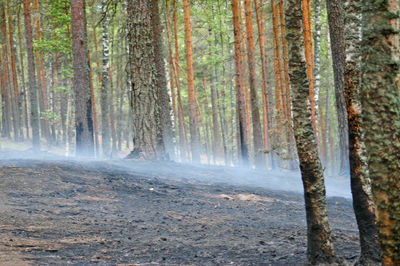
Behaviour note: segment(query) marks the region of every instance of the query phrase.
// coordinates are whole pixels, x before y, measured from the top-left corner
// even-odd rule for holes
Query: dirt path
[[[9,265],[38,264],[125,264],[129,263],[146,264],[154,263],[167,264],[200,264],[204,265],[227,264],[253,265],[262,263],[269,264],[300,264],[305,261],[306,244],[305,215],[302,195],[291,192],[282,192],[265,189],[235,186],[192,180],[189,174],[186,178],[161,179],[153,175],[145,176],[127,171],[122,165],[93,162],[85,164],[71,161],[3,160],[0,164],[0,264]],[[350,201],[343,198],[329,198],[329,211],[337,254],[353,261],[359,253],[357,231]],[[156,166],[148,163],[149,172]],[[210,175],[217,175],[210,170]],[[175,164],[170,167],[180,167]]]

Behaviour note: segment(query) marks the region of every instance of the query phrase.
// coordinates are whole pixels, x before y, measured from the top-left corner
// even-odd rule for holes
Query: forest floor
[[[211,265],[220,264],[249,265],[270,264],[275,265],[302,264],[306,257],[306,228],[303,198],[301,193],[265,188],[269,184],[252,186],[240,182],[249,178],[248,173],[219,167],[209,168],[173,163],[160,164],[127,160],[115,161],[87,161],[67,160],[51,155],[35,156],[36,159],[22,158],[26,153],[0,152],[0,265],[73,264],[79,265],[104,264],[108,265],[125,264],[180,264]],[[336,253],[349,261],[354,261],[359,254],[358,237],[351,201],[342,197],[329,197],[328,202],[330,219]],[[288,173],[271,175],[266,173],[264,179],[274,180],[285,189],[300,184]],[[234,178],[237,182],[227,182]]]

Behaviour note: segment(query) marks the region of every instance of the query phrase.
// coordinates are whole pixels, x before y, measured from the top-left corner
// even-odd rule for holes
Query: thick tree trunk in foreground
[[[369,0],[362,3],[362,32],[361,55],[362,60],[361,96],[363,127],[365,131],[365,141],[372,185],[372,190],[376,206],[376,214],[379,228],[383,265],[400,265],[400,144],[399,140],[400,126],[400,93],[398,84],[399,80],[399,57],[398,14],[399,6],[397,0],[381,1]]]
[[[76,146],[76,155],[81,156],[94,156],[94,150],[93,128],[92,111],[92,103],[90,87],[88,52],[85,7],[85,0],[71,0],[71,21],[72,43],[73,58],[74,78],[73,85],[74,83],[75,109]]]
[[[289,0],[286,12],[286,22],[289,57],[289,63],[290,79],[292,86],[292,99],[294,120],[294,132],[300,164],[304,189],[307,223],[307,228],[308,244],[307,253],[308,263],[313,265],[318,264],[331,263],[335,262],[335,257],[331,237],[330,227],[328,218],[323,171],[318,155],[317,145],[312,123],[309,97],[309,85],[305,57],[303,53],[304,41],[302,35],[302,15],[301,0]]]
[[[363,1],[357,0],[347,0],[345,3],[345,48],[346,52],[345,79],[345,94],[348,117],[349,147],[350,172],[351,178],[351,186],[353,197],[353,205],[359,230],[361,253],[359,261],[360,265],[370,265],[380,263],[380,245],[378,235],[378,229],[376,224],[375,207],[372,199],[370,179],[369,175],[362,130],[360,92],[361,77],[360,74],[361,58],[359,55],[360,49],[361,27],[361,11],[359,6]]]
[[[340,162],[340,174],[347,174],[349,165],[348,145],[348,132],[346,104],[345,100],[344,91],[345,82],[344,78],[345,58],[344,35],[344,21],[342,0],[327,0],[326,2],[331,43],[331,51],[332,55],[335,85],[335,95],[337,114],[338,121]]]
[[[201,152],[200,141],[199,122],[196,115],[197,111],[195,98],[194,75],[193,65],[192,42],[191,22],[190,15],[190,5],[188,0],[183,0],[184,12],[185,39],[185,43],[187,68],[188,91],[189,107],[190,129],[191,141],[192,161],[196,163],[200,163],[200,156]]]
[[[144,159],[165,159],[165,154],[162,133],[161,119],[159,101],[159,91],[157,87],[157,70],[155,64],[154,37],[151,19],[151,2],[146,0],[131,0],[128,5],[128,19],[129,63],[132,91],[132,99],[134,135],[134,149],[129,157]]]
[[[169,159],[175,159],[174,143],[173,134],[173,130],[171,118],[171,106],[170,97],[168,91],[165,68],[163,47],[162,40],[162,34],[161,23],[159,13],[158,0],[152,0],[152,23],[154,39],[155,64],[157,72],[157,82],[156,86],[159,91],[159,104],[161,108],[161,121],[162,125],[163,141],[165,146],[165,150],[168,155]]]
[[[33,151],[40,151],[40,144],[39,121],[39,113],[37,101],[37,86],[35,74],[35,66],[33,48],[32,27],[31,23],[30,0],[24,0],[25,31],[28,60],[29,90],[30,88],[31,113],[31,123],[32,133]]]
[[[248,149],[249,145],[249,139],[248,132],[246,129],[247,123],[246,106],[245,91],[244,93],[242,70],[241,38],[240,25],[240,13],[238,0],[231,0],[233,17],[233,21],[235,44],[235,81],[237,104],[238,120],[239,148],[238,146],[239,159],[244,165],[248,165],[249,157],[249,153]]]

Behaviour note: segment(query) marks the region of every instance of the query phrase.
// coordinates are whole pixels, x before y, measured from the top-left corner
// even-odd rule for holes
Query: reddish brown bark
[[[235,43],[235,76],[236,98],[237,102],[238,122],[239,133],[238,131],[239,139],[238,137],[239,144],[238,148],[239,158],[243,164],[247,165],[249,158],[248,151],[249,141],[248,132],[246,129],[247,125],[246,104],[245,92],[243,87],[242,64],[241,41],[240,21],[240,17],[239,0],[231,0],[232,8],[233,22]]]
[[[174,72],[176,81],[177,93],[178,109],[180,140],[181,154],[185,154],[186,158],[190,158],[190,148],[188,142],[187,132],[184,118],[183,107],[181,96],[180,70],[179,46],[178,39],[177,13],[176,0],[172,0],[173,10],[174,37],[175,41],[175,61],[173,65],[174,67]]]
[[[89,156],[93,156],[94,150],[92,110],[92,100],[90,90],[90,83],[88,54],[85,7],[85,0],[71,0],[71,22],[72,44],[73,57],[74,79],[75,113],[76,141],[76,151],[77,155]]]
[[[186,60],[187,66],[188,99],[189,103],[190,132],[191,136],[191,141],[192,161],[198,163],[200,162],[200,155],[201,151],[200,144],[199,123],[197,115],[195,96],[194,79],[193,61],[192,46],[192,35],[191,28],[190,9],[190,5],[188,0],[183,0],[184,12],[185,39]]]
[[[264,13],[259,10],[263,8],[264,4],[263,0],[260,0],[260,4],[258,4],[258,0],[254,0],[258,30],[259,41],[259,45],[261,60],[262,85],[262,91],[263,113],[264,137],[264,148],[267,152],[269,150],[270,140],[269,130],[272,129],[272,124],[271,117],[272,113],[270,107],[270,97],[268,89],[267,68],[266,62],[265,45],[265,18],[263,14]]]
[[[283,60],[284,71],[285,91],[285,95],[286,105],[285,114],[285,118],[287,121],[291,121],[291,112],[290,91],[290,87],[288,59],[287,42],[286,35],[286,31],[284,15],[284,4],[283,0],[279,0],[280,19],[281,27],[282,46]]]
[[[9,105],[9,111],[11,111],[10,115],[12,115],[13,135],[15,141],[19,141],[19,128],[18,103],[18,86],[16,73],[15,60],[15,55],[14,50],[11,46],[12,41],[8,38],[10,33],[11,37],[13,33],[7,32],[6,13],[6,6],[1,2],[0,10],[1,28],[1,32],[3,36],[2,40],[4,47],[3,65],[4,77],[4,83],[8,90],[7,94],[9,97],[7,105]],[[11,70],[9,69],[10,61],[8,57],[9,53],[11,56]],[[11,119],[11,116],[10,117],[6,119]],[[8,124],[11,126],[11,123]]]
[[[252,9],[251,0],[244,0],[245,8],[246,32],[247,37],[248,51],[249,82],[250,87],[251,101],[251,107],[253,140],[255,159],[255,167],[265,167],[264,154],[259,150],[263,149],[263,141],[261,127],[260,117],[258,105],[258,97],[256,87],[256,70],[255,49],[253,28],[252,13]]]
[[[303,29],[305,45],[305,52],[307,68],[307,74],[309,81],[309,94],[311,106],[312,116],[312,122],[315,133],[316,131],[317,143],[318,143],[319,136],[316,125],[316,111],[315,107],[314,88],[314,79],[313,70],[314,66],[313,53],[312,32],[310,12],[310,0],[302,0],[303,22]]]

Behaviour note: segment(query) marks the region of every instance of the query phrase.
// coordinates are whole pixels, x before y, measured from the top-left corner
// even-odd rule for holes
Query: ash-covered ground
[[[9,265],[40,264],[114,265],[119,264],[180,264],[211,265],[220,264],[249,265],[270,264],[275,265],[302,264],[306,257],[306,231],[304,203],[301,193],[302,187],[298,174],[289,172],[258,172],[219,167],[207,167],[179,164],[170,162],[162,163],[123,160],[117,161],[89,161],[65,160],[59,157],[39,155],[34,159],[2,151],[0,158],[0,264]],[[327,181],[333,184],[329,193],[343,197],[330,197],[328,201],[330,218],[336,253],[351,262],[359,255],[358,234],[351,203],[347,190],[342,189],[343,181]]]

